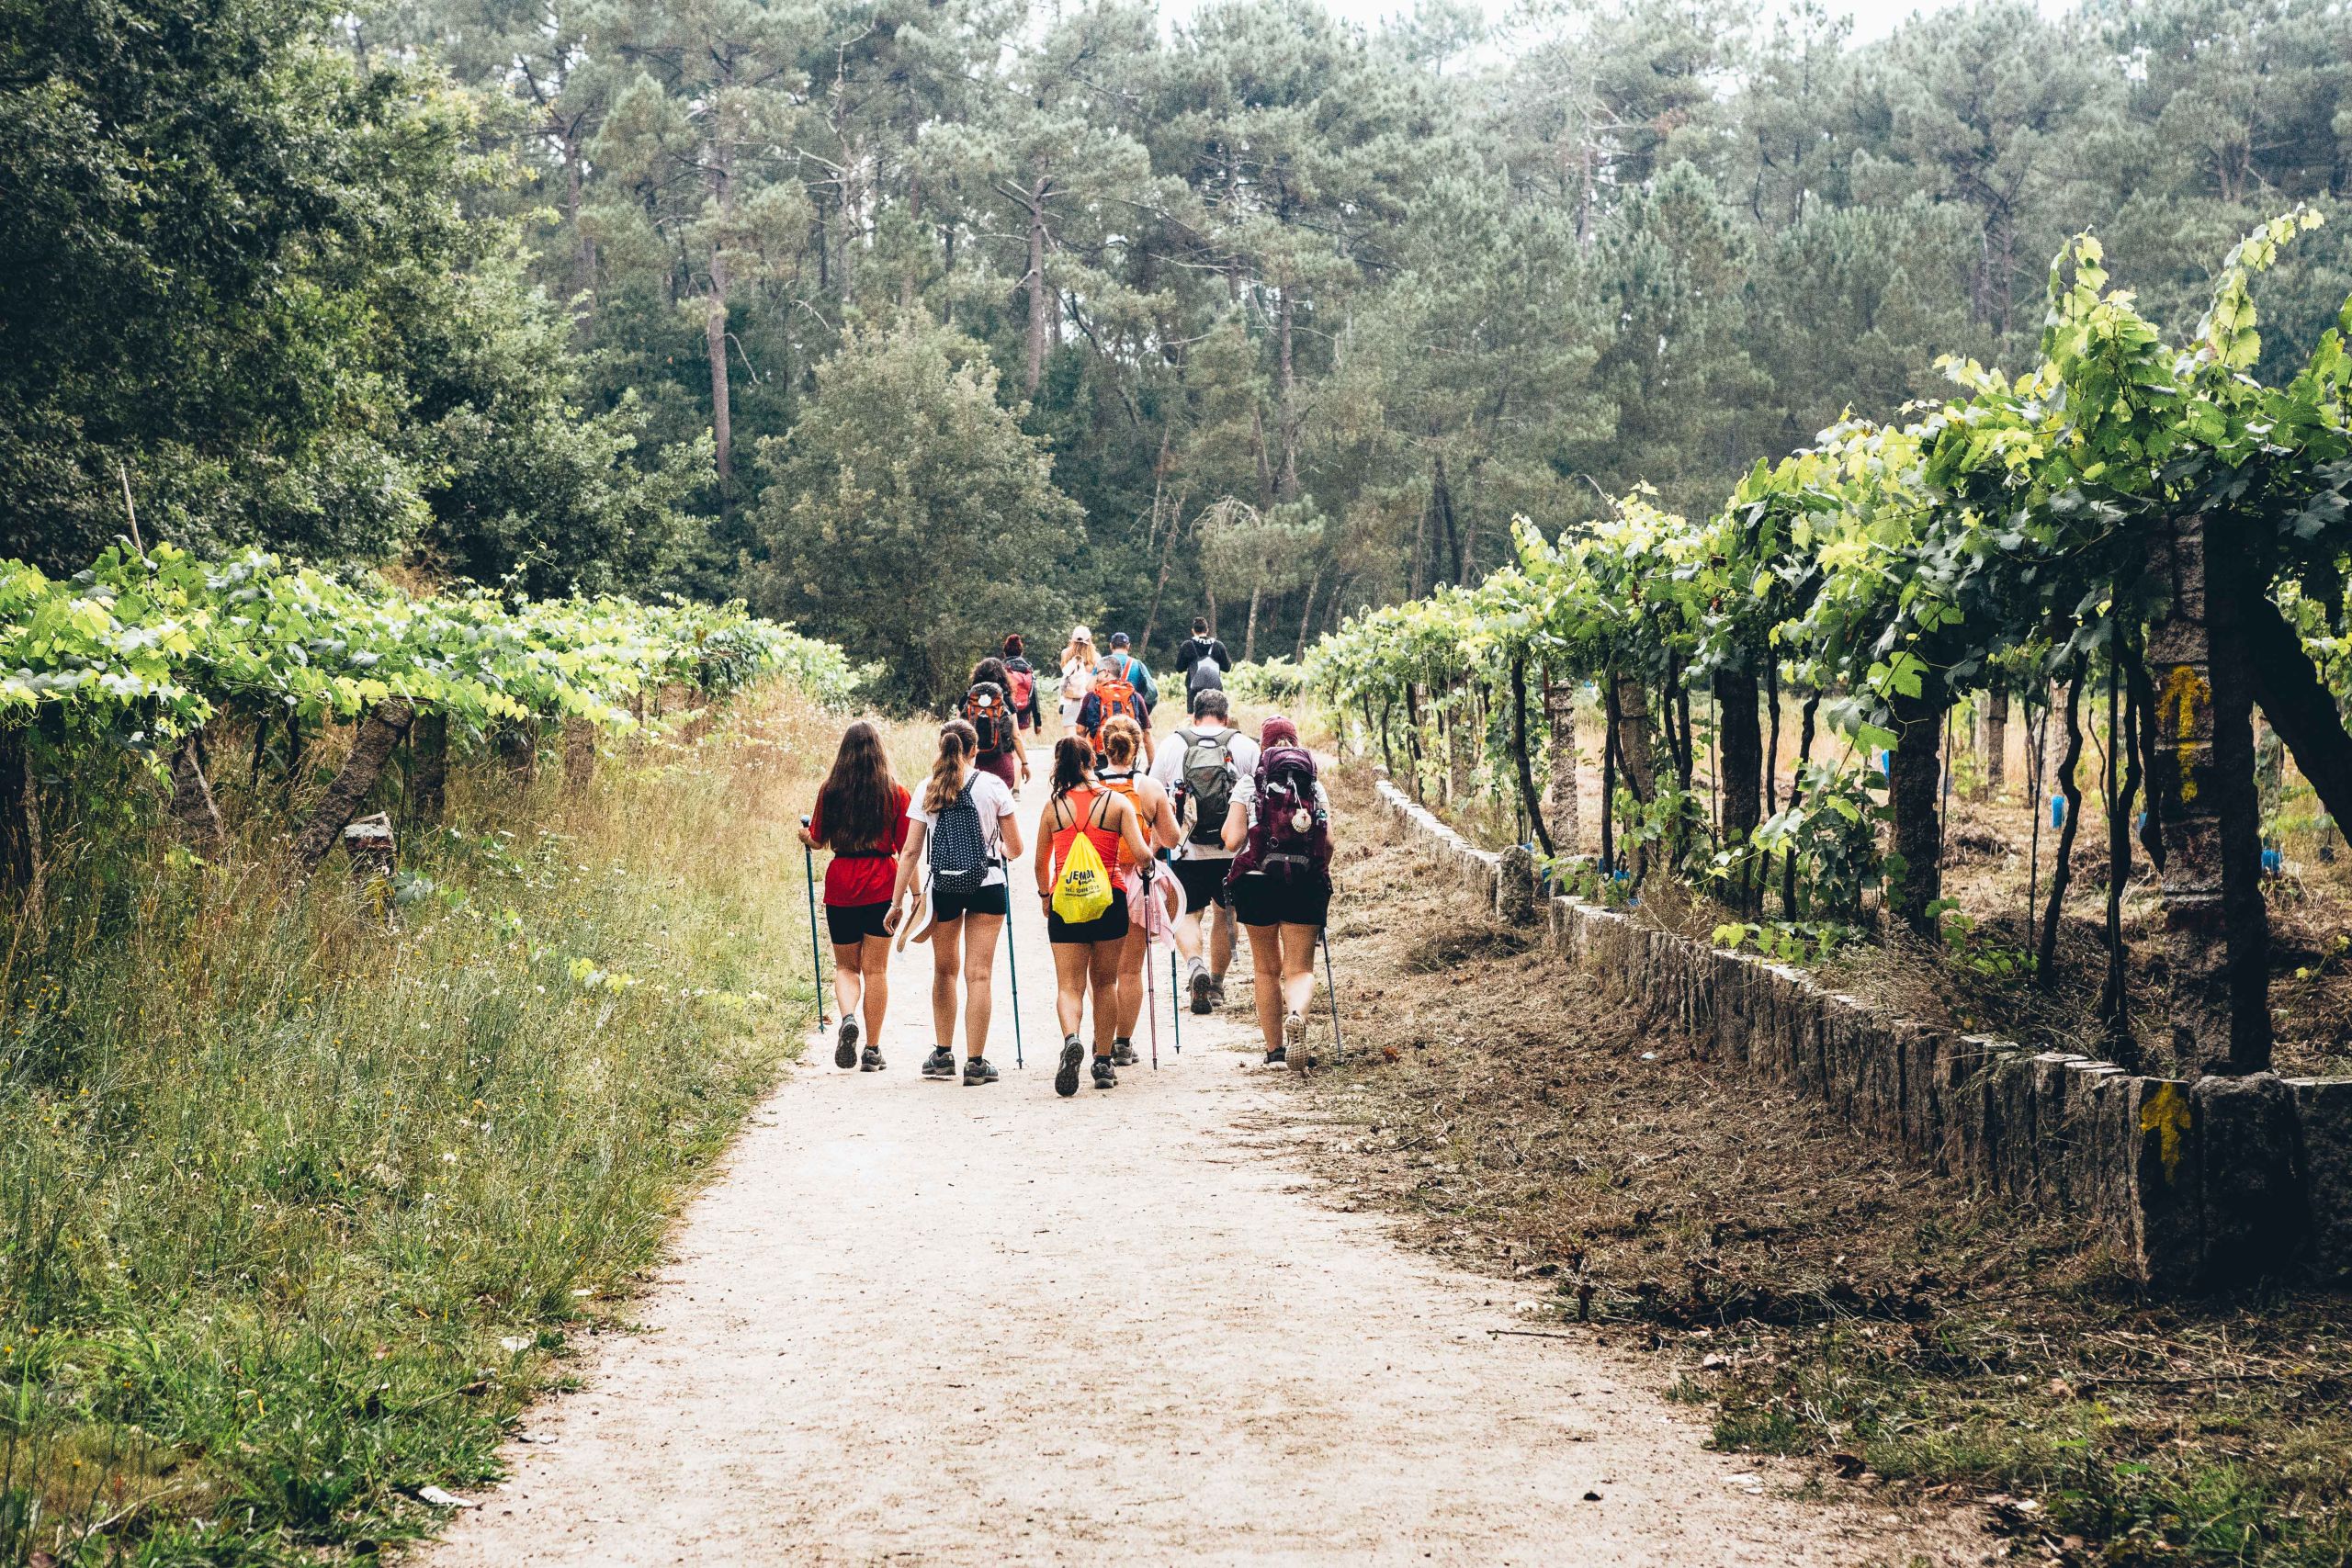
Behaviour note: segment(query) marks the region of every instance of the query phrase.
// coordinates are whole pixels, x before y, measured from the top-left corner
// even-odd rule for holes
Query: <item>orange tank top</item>
[[[1136,773],[1131,769],[1124,772],[1098,772],[1098,777],[1106,790],[1125,796],[1136,813],[1139,828],[1143,823],[1143,815],[1136,789]],[[1106,863],[1114,863],[1117,871],[1124,873],[1131,869],[1135,863],[1123,835],[1119,837],[1117,857],[1114,863],[1106,859]]]
[[[1107,797],[1109,790],[1088,787],[1072,791],[1061,799],[1070,815],[1070,823],[1053,833],[1053,869],[1057,880],[1076,832],[1085,830],[1106,867],[1110,868],[1113,884],[1124,892],[1127,880],[1123,863],[1124,838],[1116,829],[1097,823],[1094,807]]]

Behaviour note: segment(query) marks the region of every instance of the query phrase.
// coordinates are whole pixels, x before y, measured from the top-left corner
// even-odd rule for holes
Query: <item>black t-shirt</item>
[[[1201,660],[1211,660],[1220,671],[1231,671],[1232,660],[1220,638],[1187,637],[1177,652],[1177,666],[1186,673],[1188,689],[1192,689],[1192,676]]]

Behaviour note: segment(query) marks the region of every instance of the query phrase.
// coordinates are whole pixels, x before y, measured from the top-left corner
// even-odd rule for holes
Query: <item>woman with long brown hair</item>
[[[840,1020],[834,1057],[837,1067],[877,1071],[885,1066],[879,1042],[888,998],[887,967],[891,941],[887,920],[892,886],[892,861],[906,841],[910,793],[894,779],[879,731],[870,721],[857,720],[844,729],[834,761],[800,834],[806,845],[830,851],[823,890],[825,919],[834,954],[834,986]],[[858,1048],[862,1009],[865,1042],[861,1064]]]
[[[933,959],[932,998],[935,1047],[922,1067],[924,1077],[951,1080],[957,1074],[954,1045],[961,983],[967,1053],[962,1075],[965,1085],[993,1084],[1000,1075],[984,1055],[991,1018],[993,956],[1009,912],[1007,867],[1023,850],[1012,792],[999,777],[977,766],[978,738],[972,725],[957,717],[942,726],[933,773],[916,799],[905,809],[910,829],[901,851],[888,924],[893,931],[906,916],[907,900],[919,874],[927,875],[933,917],[927,935]]]
[[[1057,1095],[1074,1096],[1086,1051],[1079,1032],[1089,991],[1093,999],[1093,1085],[1105,1090],[1117,1083],[1112,1046],[1117,1017],[1117,969],[1129,931],[1125,876],[1114,868],[1123,852],[1134,866],[1148,863],[1151,853],[1136,807],[1124,795],[1104,787],[1095,773],[1093,748],[1081,736],[1063,737],[1055,747],[1051,800],[1041,816],[1035,861],[1036,886],[1046,921],[1057,981],[1057,1013],[1064,1042],[1055,1082]],[[1054,888],[1081,833],[1099,857],[1111,883],[1111,900],[1100,916],[1072,923],[1054,909]]]

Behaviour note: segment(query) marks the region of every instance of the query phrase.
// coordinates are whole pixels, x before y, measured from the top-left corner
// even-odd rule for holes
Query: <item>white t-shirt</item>
[[[989,853],[993,862],[983,880],[983,886],[1002,885],[1006,880],[1001,848],[1003,822],[1014,817],[1015,804],[1012,791],[993,773],[974,769],[967,772],[967,781],[971,790],[973,804],[981,820]],[[909,821],[921,824],[928,833],[935,827],[936,815],[925,809],[923,800],[929,785],[927,780],[913,790],[906,815]]]
[[[1200,726],[1186,726],[1159,746],[1149,775],[1172,793],[1183,781],[1184,758],[1189,749],[1182,737],[1187,729],[1202,735],[1219,733]],[[1238,805],[1243,788],[1252,782],[1261,749],[1257,741],[1227,726],[1220,732],[1232,734],[1227,750],[1237,775],[1233,799]],[[1179,847],[1179,859],[1230,860],[1236,852],[1223,848],[1221,843],[1203,844],[1193,842],[1188,825]]]

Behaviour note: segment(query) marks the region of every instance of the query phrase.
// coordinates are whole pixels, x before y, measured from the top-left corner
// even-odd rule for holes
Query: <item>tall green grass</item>
[[[371,1547],[430,1528],[417,1489],[486,1479],[502,1430],[560,1363],[569,1328],[649,1264],[683,1195],[797,1045],[808,1014],[808,932],[794,825],[840,721],[785,694],[751,694],[698,739],[656,741],[605,761],[594,785],[568,795],[551,768],[528,788],[492,770],[452,779],[451,826],[411,833],[391,899],[329,873],[307,888],[287,885],[272,843],[284,822],[257,813],[220,864],[197,863],[149,821],[145,783],[63,837],[40,900],[0,930],[0,1561],[247,1563]]]

